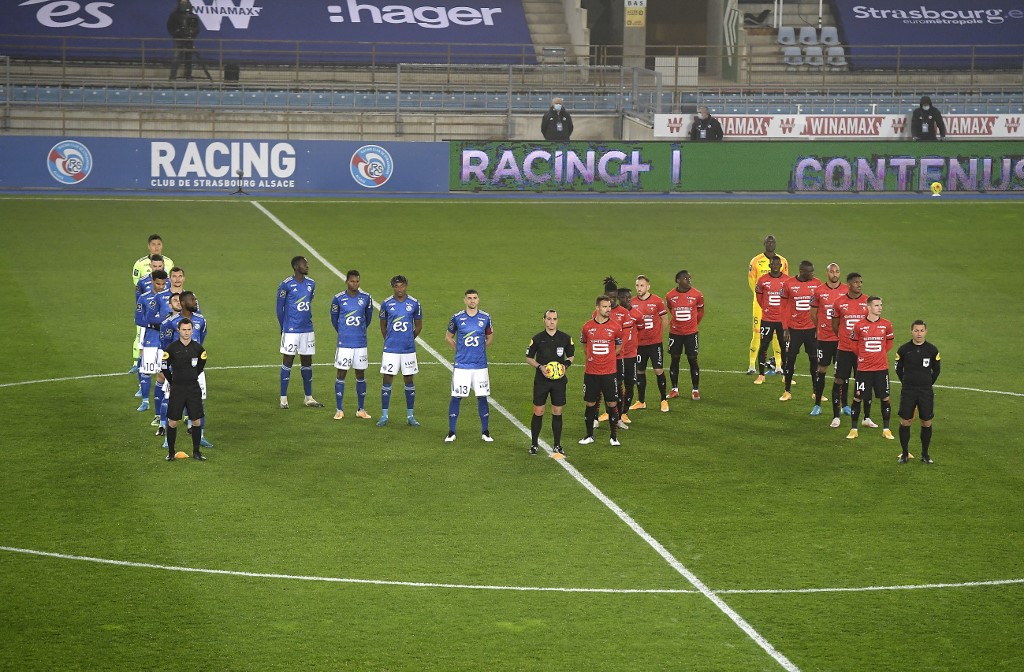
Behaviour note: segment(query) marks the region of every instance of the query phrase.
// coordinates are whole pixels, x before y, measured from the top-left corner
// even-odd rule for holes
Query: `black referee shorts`
[[[168,410],[167,414],[168,420],[180,421],[183,416],[183,410],[187,408],[189,418],[194,421],[202,418],[204,413],[201,390],[197,382],[186,386],[172,384],[168,401]]]
[[[932,387],[917,387],[904,385],[901,390],[899,409],[898,413],[900,418],[908,421],[914,418],[915,407],[920,419],[924,421],[932,420],[934,416],[934,393]]]
[[[618,398],[618,379],[617,374],[592,374],[584,373],[584,402],[597,403],[603,395],[606,403],[615,402]]]
[[[646,371],[648,360],[654,369],[664,369],[664,354],[663,343],[655,343],[657,344],[643,345],[638,346],[637,363],[638,370],[642,371]]]
[[[562,407],[566,405],[567,399],[567,379],[564,375],[562,378],[554,380],[541,376],[535,380],[533,388],[533,402],[535,406],[545,406],[549,397],[552,407]]]

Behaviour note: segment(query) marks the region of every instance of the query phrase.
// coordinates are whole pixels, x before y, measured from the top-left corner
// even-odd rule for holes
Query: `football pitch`
[[[921,197],[895,200],[565,200],[561,199],[351,200],[0,198],[0,310],[4,316],[0,376],[0,670],[1024,670],[1024,441],[1021,437],[1023,298],[1013,271],[1024,248],[1024,201]],[[881,295],[900,344],[909,340],[911,321],[924,318],[942,357],[931,464],[896,464],[900,445],[867,428],[852,442],[823,415],[811,418],[811,382],[801,353],[792,401],[780,403],[781,375],[757,387],[747,370],[751,303],[746,267],[770,232],[793,269],[803,259],[863,274],[865,293]],[[706,315],[700,327],[701,401],[691,401],[685,357],[670,413],[658,413],[652,374],[647,410],[636,411],[619,447],[609,446],[607,424],[583,447],[582,365],[570,368],[563,444],[567,460],[528,455],[532,378],[523,355],[547,308],[559,310],[561,328],[577,339],[608,274],[628,288],[644,272],[662,297],[683,268],[706,297]],[[158,232],[208,318],[207,462],[166,461],[149,413],[136,412],[136,378],[128,373],[134,300],[128,272]],[[389,425],[379,429],[381,336],[371,324],[366,421],[354,418],[355,386],[348,378],[344,420],[334,421],[332,300],[352,267],[377,302],[390,296],[389,278],[402,273],[424,310],[416,388],[416,428],[404,423],[405,400],[397,380]],[[463,401],[457,441],[446,444],[451,355],[443,334],[467,287],[477,291],[496,328],[490,359],[492,443],[483,443],[474,400]],[[278,409],[280,354],[274,295],[294,255],[306,255],[318,289],[312,307],[317,336],[313,388],[324,409],[304,408],[300,376],[292,374],[290,410]],[[919,457],[919,425],[914,423],[910,451]],[[541,437],[551,445],[550,414]]]

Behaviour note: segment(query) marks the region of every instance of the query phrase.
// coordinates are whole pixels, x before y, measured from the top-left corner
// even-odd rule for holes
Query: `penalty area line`
[[[579,471],[563,459],[556,462],[571,476],[600,501],[653,549],[674,569],[710,601],[787,672],[799,672],[799,668],[778,650],[720,597],[713,592],[692,572],[687,568],[659,542],[645,530],[628,514],[602,492]],[[345,280],[344,275],[306,241],[256,200],[250,202],[277,226],[303,247],[341,280]],[[531,431],[493,397],[488,397],[490,405],[508,420],[526,436],[530,437]],[[417,337],[416,342],[447,368],[453,369],[450,363],[421,338]],[[544,447],[550,454],[550,446]]]

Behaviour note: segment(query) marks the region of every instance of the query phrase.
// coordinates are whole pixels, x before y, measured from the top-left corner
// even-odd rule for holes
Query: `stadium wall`
[[[442,194],[457,192],[682,193],[744,192],[835,193],[926,192],[937,181],[946,193],[1024,193],[1024,143],[1008,141],[950,141],[939,143],[888,141],[749,142],[737,143],[614,142],[557,144],[528,141],[381,142],[258,140],[78,138],[45,136],[0,136],[0,190],[8,192],[82,193],[227,194],[241,189],[253,195]]]

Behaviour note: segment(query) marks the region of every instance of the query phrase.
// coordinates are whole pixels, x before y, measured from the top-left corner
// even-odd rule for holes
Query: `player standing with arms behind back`
[[[642,315],[642,326],[639,330],[638,338],[637,377],[638,401],[631,405],[628,410],[646,409],[647,380],[646,371],[649,360],[655,373],[660,394],[660,411],[669,412],[669,404],[667,400],[667,382],[663,367],[664,355],[663,342],[665,329],[669,323],[666,305],[662,299],[650,292],[650,279],[645,275],[638,275],[635,283],[637,294],[632,300],[633,307]]]
[[[835,361],[838,345],[838,337],[832,326],[834,300],[849,290],[848,286],[841,281],[839,264],[832,262],[827,267],[827,280],[815,288],[811,304],[811,318],[817,326],[816,337],[816,371],[814,379],[814,405],[810,413],[811,417],[820,415],[822,401],[828,399],[824,397],[824,387],[828,367]]]
[[[758,279],[770,271],[770,261],[773,256],[778,256],[781,261],[781,273],[788,275],[788,262],[785,257],[776,254],[777,241],[774,236],[769,234],[764,240],[764,252],[752,258],[748,267],[748,284],[753,296],[753,308],[752,337],[750,341],[748,375],[756,373],[756,357],[761,341],[761,330],[762,308],[758,300],[756,289]],[[775,339],[774,349],[775,357],[772,361],[777,362],[782,362],[782,346],[778,339]]]
[[[805,260],[800,263],[798,275],[783,286],[783,337],[786,343],[786,360],[784,364],[785,390],[779,401],[788,401],[791,397],[791,389],[797,358],[801,347],[805,350],[809,363],[811,379],[814,380],[816,368],[816,327],[811,315],[811,305],[815,290],[821,283],[814,275],[814,267],[811,261]]]
[[[923,320],[915,320],[912,326],[912,340],[904,344],[898,349],[896,357],[896,373],[902,384],[899,412],[900,422],[899,434],[902,452],[898,462],[906,463],[909,457],[910,428],[916,409],[921,421],[921,430],[920,435],[922,447],[921,463],[932,464],[929,451],[934,413],[934,399],[933,386],[939,376],[941,368],[939,349],[934,345],[926,340],[927,326]]]
[[[617,357],[622,345],[622,329],[619,323],[611,318],[612,300],[607,296],[601,295],[595,301],[597,315],[583,326],[581,340],[586,349],[586,362],[584,378],[584,389],[586,436],[578,442],[583,445],[594,443],[593,431],[598,415],[597,401],[603,396],[605,400],[611,434],[610,442],[612,446],[620,445],[617,435],[618,422],[617,399]]]
[[[462,398],[468,397],[471,389],[476,397],[482,429],[482,441],[493,442],[489,429],[489,413],[488,398],[490,390],[486,350],[493,340],[493,329],[489,314],[479,310],[479,295],[475,289],[467,289],[464,296],[465,309],[453,315],[448,325],[445,337],[448,344],[454,348],[455,352],[449,413],[449,431],[444,442],[453,442],[456,437],[456,427]]]
[[[364,408],[367,385],[365,378],[365,371],[368,366],[368,350],[367,329],[374,312],[372,296],[359,288],[361,278],[358,270],[349,270],[346,275],[346,289],[333,297],[331,308],[331,322],[338,334],[335,365],[337,371],[335,384],[336,404],[335,420],[344,419],[343,401],[347,371],[351,368],[355,368],[357,399],[356,418],[369,419],[369,415]]]
[[[895,438],[890,429],[891,410],[890,395],[890,385],[887,355],[891,348],[895,337],[891,322],[881,316],[883,306],[881,297],[871,295],[867,300],[868,315],[854,325],[850,335],[856,349],[857,359],[856,385],[851,412],[852,428],[846,439],[856,439],[858,434],[857,424],[862,400],[866,402],[874,395],[880,398],[882,403],[883,428],[882,437],[891,440]]]
[[[691,277],[688,271],[682,269],[674,276],[678,286],[666,294],[666,301],[671,319],[670,323],[669,348],[671,360],[670,369],[672,388],[668,398],[679,397],[678,384],[680,360],[684,349],[689,365],[692,388],[691,396],[692,400],[699,400],[699,376],[700,372],[698,360],[699,348],[698,328],[704,314],[704,298],[702,293],[691,286]]]
[[[289,385],[291,369],[297,353],[300,358],[300,371],[303,382],[304,394],[304,405],[308,407],[320,408],[324,406],[312,397],[312,356],[315,352],[315,335],[313,327],[311,305],[314,298],[316,284],[314,280],[308,277],[308,261],[302,256],[292,257],[291,264],[294,273],[280,283],[278,291],[276,312],[281,331],[281,343],[282,365],[280,375],[280,408],[288,409],[287,389]]]
[[[571,336],[557,329],[558,323],[558,312],[551,309],[544,312],[545,329],[532,338],[526,352],[526,362],[536,369],[533,391],[533,414],[531,422],[531,441],[530,454],[537,454],[545,404],[550,396],[552,414],[553,448],[554,453],[565,455],[561,445],[561,436],[563,424],[562,413],[566,400],[567,379],[564,373],[574,360],[575,347]],[[551,365],[561,365],[560,374],[549,369]]]
[[[405,395],[407,403],[407,424],[416,427],[421,425],[414,416],[415,389],[413,376],[418,372],[418,362],[416,357],[415,342],[422,328],[422,309],[419,301],[407,294],[408,279],[404,276],[396,275],[390,281],[394,294],[382,303],[379,314],[380,327],[384,342],[381,368],[382,380],[382,415],[376,424],[380,428],[387,424],[389,417],[389,410],[393,378],[400,372],[403,376],[405,384]]]

